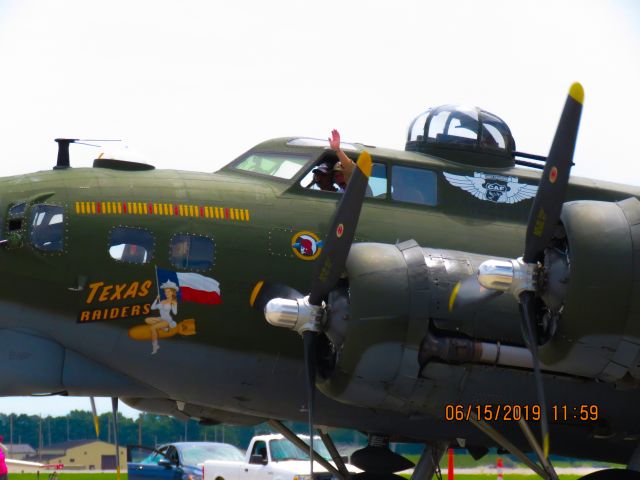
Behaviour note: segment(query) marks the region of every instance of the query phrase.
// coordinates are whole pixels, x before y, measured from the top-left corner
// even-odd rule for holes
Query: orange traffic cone
[[[448,480],[454,480],[454,450],[451,448],[449,448],[448,463],[448,477],[447,475]]]

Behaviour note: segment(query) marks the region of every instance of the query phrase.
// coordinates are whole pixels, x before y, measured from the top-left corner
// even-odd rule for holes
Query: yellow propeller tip
[[[462,285],[459,281],[455,286],[451,294],[448,307],[450,313],[453,309],[453,307],[461,286]]]
[[[357,166],[368,179],[371,175],[372,171],[372,159],[370,155],[367,151],[362,151],[357,160]]]
[[[581,84],[577,82],[573,83],[570,89],[569,95],[575,100],[582,105],[584,101],[584,90]]]
[[[253,289],[250,298],[250,306],[253,307],[256,299],[260,291],[264,284],[264,280],[263,282],[262,280],[257,283],[256,284]]]
[[[544,457],[547,458],[549,457],[550,443],[549,435],[546,435],[543,440],[543,443]]]

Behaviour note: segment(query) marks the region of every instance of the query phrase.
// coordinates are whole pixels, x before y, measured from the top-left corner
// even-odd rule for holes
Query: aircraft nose
[[[17,201],[15,202],[10,201],[6,203],[0,201],[0,245],[5,247],[19,246],[22,240],[23,235],[26,209],[26,202]]]

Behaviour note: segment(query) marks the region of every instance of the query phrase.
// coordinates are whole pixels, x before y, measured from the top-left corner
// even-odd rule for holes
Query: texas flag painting
[[[168,286],[172,284],[177,286],[177,297],[178,301],[214,305],[221,304],[220,284],[215,279],[191,272],[177,272],[156,267],[158,286],[161,298],[164,299],[164,285]],[[168,288],[175,288],[173,285]]]

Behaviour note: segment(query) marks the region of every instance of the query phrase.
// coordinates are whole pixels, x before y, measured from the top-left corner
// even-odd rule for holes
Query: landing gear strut
[[[439,469],[439,464],[449,446],[449,442],[438,442],[433,444],[427,444],[424,449],[411,477],[411,480],[431,480],[438,473],[438,478],[442,478]]]

